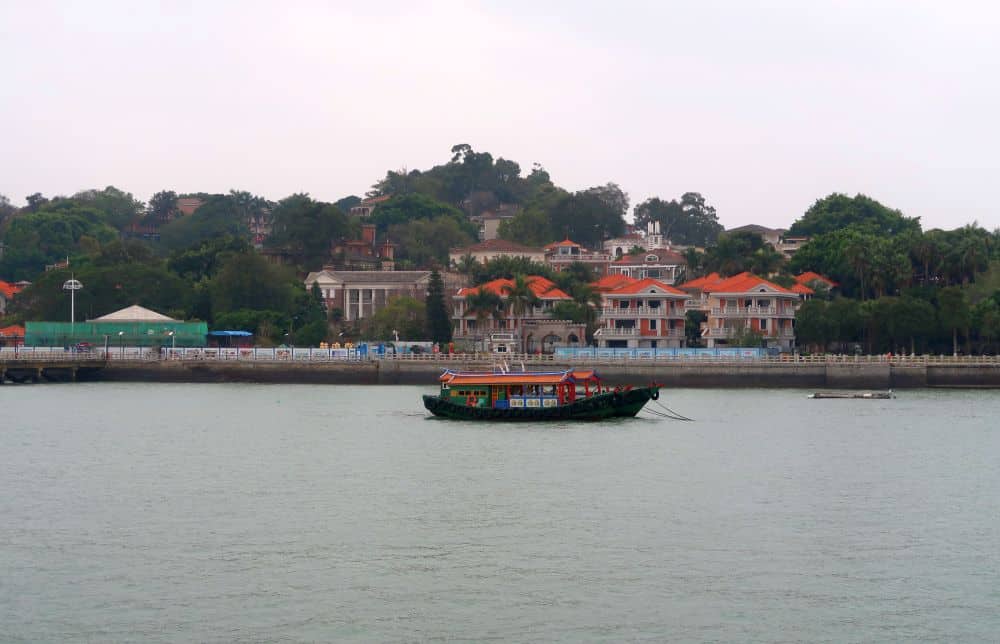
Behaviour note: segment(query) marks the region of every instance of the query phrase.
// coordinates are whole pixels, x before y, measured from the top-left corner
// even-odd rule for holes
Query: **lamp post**
[[[118,334],[119,338],[120,350],[120,359],[124,359],[124,346],[123,341],[124,331],[119,331]]]
[[[171,340],[171,349],[172,355],[176,348],[176,343],[175,332],[171,331],[167,334],[170,336]]]
[[[63,290],[69,290],[71,294],[71,337],[75,342],[75,292],[83,288],[82,283],[74,278],[71,272],[71,279],[64,282],[62,286]]]

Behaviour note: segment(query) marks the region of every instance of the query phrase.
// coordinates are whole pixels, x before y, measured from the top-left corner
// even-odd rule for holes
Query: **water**
[[[890,401],[807,401],[802,390],[685,390],[666,392],[660,401],[697,421],[636,420],[598,424],[487,425],[425,419],[418,396],[434,388],[238,385],[49,384],[0,387],[0,641],[150,641],[154,642],[511,640],[518,641],[996,641],[1000,628],[1000,391],[906,391]]]

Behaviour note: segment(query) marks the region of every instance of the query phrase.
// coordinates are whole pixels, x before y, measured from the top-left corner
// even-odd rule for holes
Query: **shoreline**
[[[1000,388],[1000,364],[851,362],[736,362],[703,364],[687,362],[578,365],[554,362],[528,365],[529,370],[592,367],[611,385],[655,382],[668,387],[713,388],[828,388],[833,389]],[[179,382],[202,383],[231,382],[292,384],[349,384],[380,385],[435,384],[438,376],[446,368],[473,370],[489,369],[491,365],[481,362],[379,360],[375,361],[311,363],[285,362],[220,362],[198,361],[112,362],[100,369],[79,376],[81,380],[117,382]]]

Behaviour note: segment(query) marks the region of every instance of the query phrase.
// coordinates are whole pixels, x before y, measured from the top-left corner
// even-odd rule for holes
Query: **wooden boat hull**
[[[650,399],[655,400],[659,397],[658,387],[640,387],[626,391],[605,393],[579,399],[572,403],[554,407],[514,408],[505,409],[460,405],[440,396],[423,395],[424,407],[435,416],[459,420],[512,421],[536,421],[598,420],[616,417],[634,417]]]

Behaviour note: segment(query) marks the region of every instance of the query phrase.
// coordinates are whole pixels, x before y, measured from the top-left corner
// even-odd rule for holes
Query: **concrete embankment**
[[[740,361],[712,363],[673,361],[659,364],[632,362],[592,365],[609,384],[639,383],[655,381],[670,387],[774,387],[896,389],[930,387],[1000,387],[1000,362],[986,363],[973,362],[939,364],[918,362],[776,362]],[[383,360],[344,363],[231,362],[183,361],[111,363],[94,375],[95,379],[113,381],[176,382],[235,382],[333,384],[411,384],[432,385],[444,368],[475,370],[491,368],[488,363],[476,362]],[[571,366],[552,362],[528,365],[529,370],[551,370]]]

